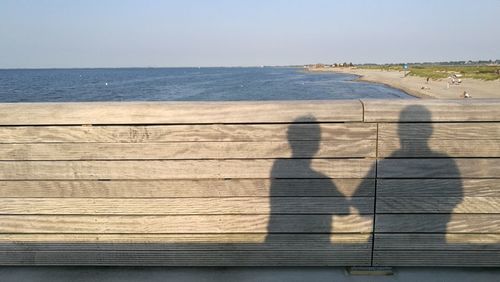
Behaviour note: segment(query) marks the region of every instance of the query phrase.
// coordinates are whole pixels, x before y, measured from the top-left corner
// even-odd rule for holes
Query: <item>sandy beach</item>
[[[454,99],[461,99],[465,90],[473,98],[500,98],[500,80],[488,81],[473,79],[466,79],[465,77],[459,85],[448,85],[449,79],[429,80],[428,84],[424,77],[408,76],[404,77],[403,71],[389,71],[366,69],[355,68],[321,68],[309,69],[313,72],[334,72],[354,74],[360,76],[359,80],[377,83],[381,83],[404,91],[411,95],[421,98]]]

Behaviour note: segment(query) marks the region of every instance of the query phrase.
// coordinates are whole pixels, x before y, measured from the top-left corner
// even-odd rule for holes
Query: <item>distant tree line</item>
[[[340,63],[326,64],[320,63],[309,65],[308,65],[305,67],[312,68],[324,68],[341,67],[352,67],[355,65],[351,62],[349,63],[345,62],[344,63]]]
[[[474,61],[470,60],[466,61],[454,61],[432,62],[417,62],[409,63],[409,65],[437,65],[446,66],[477,65],[500,65],[500,59],[496,59],[498,60],[480,60]],[[373,63],[366,63],[364,64],[358,64],[361,66],[371,66],[369,65],[375,66],[379,65],[388,66],[400,66],[405,64],[403,63],[379,64]]]

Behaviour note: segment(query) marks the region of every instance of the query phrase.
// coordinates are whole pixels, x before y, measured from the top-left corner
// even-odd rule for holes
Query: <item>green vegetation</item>
[[[472,65],[468,66],[460,65],[430,65],[410,64],[408,69],[409,75],[423,77],[428,77],[432,79],[441,79],[446,78],[454,74],[462,74],[464,78],[469,78],[485,80],[493,80],[500,79],[500,66],[496,65]],[[402,65],[390,64],[392,65],[368,65],[358,66],[358,68],[371,69],[378,69],[390,71],[403,71]]]

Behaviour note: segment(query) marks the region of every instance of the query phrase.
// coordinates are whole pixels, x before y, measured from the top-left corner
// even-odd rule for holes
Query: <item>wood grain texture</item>
[[[284,251],[299,250],[371,250],[372,234],[273,234],[273,240],[265,242],[267,234],[221,234],[0,234],[0,251],[118,251],[147,250],[195,250],[199,251],[226,250],[255,250],[267,251],[280,250]],[[325,244],[325,236],[329,238],[330,244]]]
[[[500,100],[496,99],[441,100],[425,99],[405,99],[386,101],[388,100],[373,100],[363,99],[362,102],[364,106],[364,122],[427,122],[431,121],[436,122],[459,122],[482,121],[500,121]]]
[[[375,179],[369,179],[254,179],[230,179],[226,180],[210,179],[200,179],[198,180],[146,180],[136,181],[124,180],[102,181],[0,181],[0,197],[5,198],[127,198],[157,198],[168,197],[172,198],[209,197],[265,197],[270,196],[270,189],[271,183],[276,188],[272,195],[287,197],[334,197],[340,195],[351,196],[356,192],[359,197],[370,197],[374,195]],[[333,183],[338,190],[331,189]]]
[[[293,153],[288,142],[187,142],[165,143],[148,143],[147,145],[138,143],[77,143],[37,144],[0,144],[0,160],[117,160],[152,159],[220,159],[269,158],[312,158],[355,157],[375,157],[375,149],[376,145],[374,140],[324,141],[320,143],[316,141],[294,141],[294,149]]]
[[[267,233],[269,215],[192,215],[160,216],[93,216],[51,215],[0,215],[0,233],[101,233],[105,234],[114,233],[128,233],[145,234],[166,233],[170,234],[187,233]],[[330,225],[317,216],[313,215],[282,215],[276,218],[277,224],[281,229],[279,233],[313,233],[324,232]],[[347,215],[345,216],[335,216],[331,233],[368,233],[372,231],[373,219],[372,215]],[[301,221],[305,224],[295,224]]]
[[[167,251],[125,251],[89,252],[85,251],[65,252],[0,252],[0,265],[60,265],[125,266],[241,266],[342,266],[357,265],[366,266],[370,264],[371,256],[369,251],[324,251],[314,250],[312,251],[275,251],[271,252],[253,251]]]
[[[378,134],[379,140],[404,139],[412,140],[417,139],[428,139],[429,137],[427,133],[430,128],[432,131],[431,139],[440,140],[500,140],[500,123],[487,123],[475,122],[473,123],[378,123]]]
[[[375,225],[375,232],[392,233],[412,233],[416,232],[423,233],[495,233],[500,233],[500,214],[416,214],[377,214]]]
[[[125,125],[109,126],[18,126],[0,127],[0,143],[137,143],[189,142],[241,142],[264,141],[314,141],[318,139],[316,132],[319,126],[322,140],[376,140],[376,124],[354,123],[348,123],[293,124],[294,132],[287,132],[291,124],[230,124],[178,125],[141,125],[129,126]]]
[[[0,180],[48,180],[93,179],[199,179],[224,178],[352,178],[374,177],[374,173],[367,175],[372,164],[371,159],[316,159],[312,161],[312,169],[317,171],[311,170],[310,161],[306,159],[284,159],[277,161],[270,159],[263,160],[258,159],[254,160],[176,160],[154,161],[17,161],[0,161]],[[275,169],[271,171],[274,165]]]
[[[486,159],[478,158],[456,159],[449,158],[439,159],[385,159],[378,162],[378,177],[383,178],[497,178],[500,174],[500,159]]]
[[[500,140],[438,140],[434,139],[428,140],[403,140],[391,139],[389,140],[379,140],[378,145],[378,153],[379,157],[388,158],[426,158],[443,157],[443,155],[450,158],[461,157],[500,157]],[[405,150],[401,148],[410,148],[411,146],[412,150]]]
[[[372,256],[374,266],[500,266],[500,122],[500,100],[427,100],[371,101],[356,101],[208,102],[80,103],[0,104],[0,265],[113,265],[224,266],[369,266]],[[374,217],[375,180],[377,184],[377,209]],[[292,157],[290,141],[297,145]],[[380,158],[376,167],[374,157]],[[319,151],[313,155],[319,142]]]
[[[366,241],[359,244],[328,244],[305,240],[302,244],[292,243],[287,246],[288,241],[284,241],[279,244],[275,242],[265,243],[245,243],[241,244],[221,243],[209,244],[205,243],[201,244],[180,244],[176,243],[170,244],[161,244],[153,243],[141,244],[99,243],[20,243],[0,244],[0,252],[100,252],[143,252],[147,251],[154,252],[169,252],[190,251],[194,253],[203,253],[208,254],[212,252],[224,251],[229,252],[240,252],[242,251],[267,253],[280,252],[290,252],[295,251],[302,252],[307,251],[311,252],[316,251],[323,252],[327,251],[332,252],[344,252],[348,251],[357,252],[364,252],[369,255],[371,251],[369,246]],[[302,238],[296,237],[299,242]]]
[[[465,198],[457,197],[381,197],[377,199],[377,204],[376,211],[379,213],[443,213],[448,214],[451,212],[457,214],[473,214],[500,213],[500,197],[463,197]]]
[[[94,103],[90,102],[82,103],[24,103],[0,104],[0,125],[64,125],[103,124],[200,124],[223,123],[264,123],[291,122],[302,116],[309,116],[309,121],[328,122],[362,121],[363,111],[361,103],[356,100],[335,101],[278,101],[212,102],[100,102]]]
[[[500,197],[500,179],[460,179],[461,187],[456,186],[457,182],[446,179],[377,179],[377,196],[380,197],[462,197]]]
[[[472,267],[496,267],[500,266],[500,250],[487,251],[485,250],[475,251],[447,251],[411,250],[403,250],[405,251],[393,250],[388,251],[382,250],[378,250],[374,252],[373,259],[373,264],[376,266],[428,266],[432,267],[441,266]]]
[[[231,198],[166,198],[144,199],[103,199],[89,198],[85,199],[65,198],[0,198],[0,214],[71,215],[161,215],[216,214],[259,214],[263,215],[276,213],[283,214],[348,214],[350,205],[355,205],[360,213],[373,213],[373,197],[360,197],[354,198],[349,201],[341,197],[275,197],[272,201],[272,207],[268,197],[233,197]]]
[[[496,250],[500,250],[500,234],[446,234],[444,241],[442,234],[413,234],[375,234],[374,250],[423,250],[436,251],[471,250],[479,251],[483,250],[487,251]]]

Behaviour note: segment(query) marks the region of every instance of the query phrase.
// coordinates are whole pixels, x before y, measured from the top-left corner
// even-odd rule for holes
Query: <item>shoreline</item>
[[[362,75],[351,73],[346,73],[344,72],[342,73],[355,75],[358,77],[352,81],[365,82],[376,84],[383,85],[387,87],[393,88],[401,91],[408,95],[418,99],[434,99],[436,98],[429,95],[424,94],[415,92],[410,89],[403,87],[397,87],[388,83],[369,79]]]
[[[411,96],[422,99],[463,99],[462,96],[465,91],[470,94],[472,98],[500,98],[500,80],[490,81],[486,81],[474,79],[463,79],[461,84],[457,85],[448,85],[449,80],[445,79],[431,80],[427,83],[425,78],[413,76],[404,76],[403,71],[389,71],[374,69],[359,69],[355,67],[347,68],[324,68],[308,69],[305,71],[314,72],[329,72],[349,74],[359,76],[354,80],[380,84],[400,90]]]
[[[357,75],[358,77],[354,80],[356,81],[372,83],[383,85],[387,87],[393,88],[402,91],[408,95],[418,99],[435,99],[437,98],[427,94],[417,92],[405,87],[401,86],[395,86],[389,83],[384,82],[380,81],[374,80],[369,79],[362,75]]]

